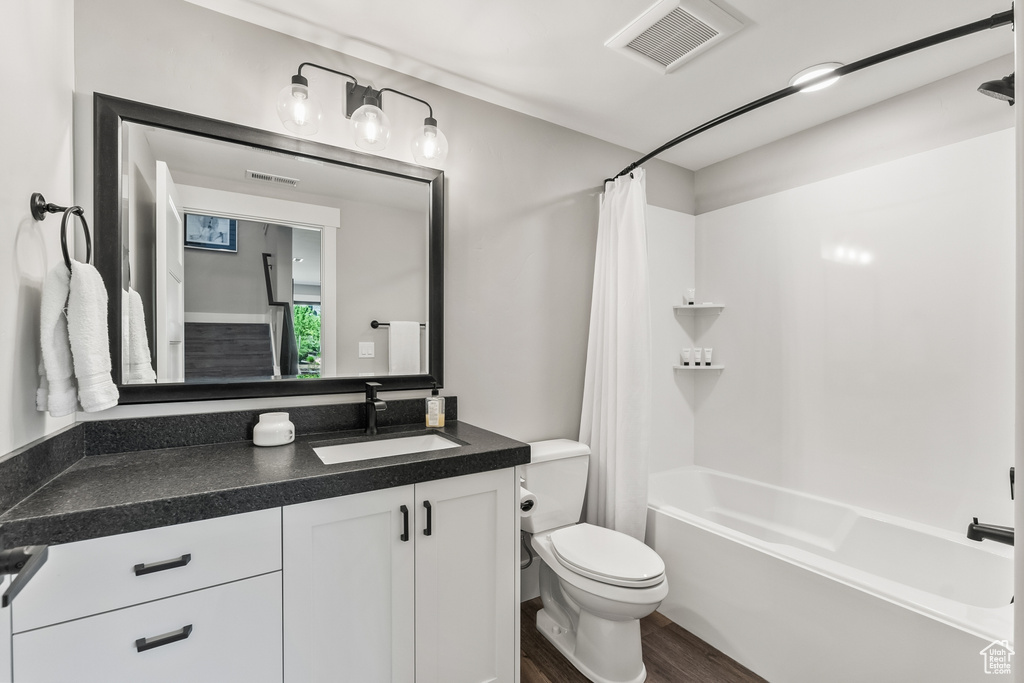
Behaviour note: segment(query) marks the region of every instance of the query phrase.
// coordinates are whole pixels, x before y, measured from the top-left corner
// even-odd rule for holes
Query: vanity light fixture
[[[820,79],[825,75],[843,66],[843,64],[836,62],[828,62],[809,67],[801,71],[792,77],[789,82],[789,86],[795,86],[812,81],[816,81],[804,88],[801,88],[801,92],[811,92],[823,89],[833,84],[839,80],[839,76],[832,78]]]
[[[304,67],[316,68],[347,78],[345,116],[351,120],[356,146],[368,151],[381,151],[385,149],[390,138],[391,130],[390,120],[381,107],[383,93],[389,92],[420,102],[428,107],[428,113],[421,132],[413,138],[411,149],[416,162],[425,165],[437,165],[445,159],[448,149],[448,142],[443,132],[439,129],[430,104],[424,100],[391,88],[374,89],[370,86],[360,85],[355,77],[349,74],[304,61],[291,79],[291,83],[281,90],[277,103],[277,112],[284,126],[291,132],[305,136],[313,135],[318,131],[323,112],[319,100],[309,88],[308,79],[301,74]]]

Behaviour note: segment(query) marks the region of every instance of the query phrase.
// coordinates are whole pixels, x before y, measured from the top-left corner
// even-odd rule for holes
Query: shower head
[[[1015,72],[998,80],[988,81],[979,86],[978,91],[988,96],[1005,101],[1011,106],[1014,104],[1015,94]]]

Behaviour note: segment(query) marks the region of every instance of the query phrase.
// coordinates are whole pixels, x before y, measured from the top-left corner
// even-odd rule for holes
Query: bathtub
[[[995,641],[1012,641],[1013,548],[989,542],[975,543],[956,533],[701,467],[686,467],[650,477],[647,541],[666,561],[670,593],[658,611],[773,683],[924,681],[931,683],[994,680],[985,667],[998,668],[987,647]]]

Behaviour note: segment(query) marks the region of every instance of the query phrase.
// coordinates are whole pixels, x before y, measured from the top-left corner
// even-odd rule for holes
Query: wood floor
[[[660,614],[656,612],[641,621],[643,657],[647,672],[647,683],[764,683],[763,679]],[[588,683],[587,679],[574,668],[536,629],[536,613],[542,607],[540,597],[521,604],[521,683]]]

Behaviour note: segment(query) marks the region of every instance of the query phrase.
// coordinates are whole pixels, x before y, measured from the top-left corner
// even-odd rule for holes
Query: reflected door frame
[[[338,208],[185,185],[180,185],[179,190],[187,213],[207,214],[249,221],[270,223],[286,227],[319,229],[322,235],[321,250],[321,376],[334,377],[337,367],[336,331],[337,319],[337,289],[336,282],[337,232],[340,228],[341,214]]]

